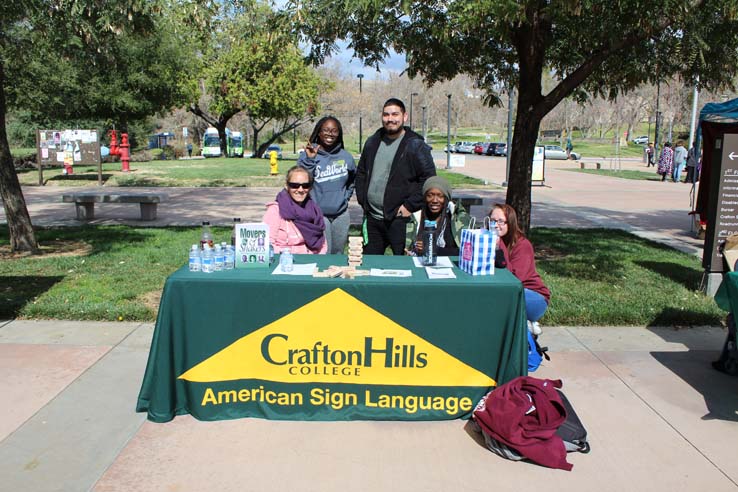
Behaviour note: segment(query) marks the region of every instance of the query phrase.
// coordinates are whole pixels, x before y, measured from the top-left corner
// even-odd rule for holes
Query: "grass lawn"
[[[36,148],[26,148],[18,147],[16,148],[11,148],[11,155],[14,157],[22,157],[29,156],[36,153]]]
[[[637,180],[661,181],[661,176],[652,171],[624,170],[618,171],[606,169],[591,169],[569,168],[562,168],[563,170],[568,171],[584,173],[596,175],[615,177],[619,178]]]
[[[199,239],[200,228],[134,228],[122,226],[103,226],[48,229],[38,229],[37,236],[47,254],[34,257],[9,256],[7,229],[0,230],[0,318],[45,318],[83,320],[154,320],[162,288],[167,276],[186,263],[188,247]],[[539,229],[532,230],[531,238],[537,250],[539,272],[553,293],[551,307],[541,322],[545,325],[712,325],[721,323],[725,315],[711,299],[698,292],[702,269],[697,258],[620,231],[597,229]],[[215,240],[229,240],[230,228],[214,228]]]
[[[130,173],[122,173],[120,163],[103,163],[103,181],[105,186],[197,187],[212,187],[283,186],[286,171],[296,164],[295,160],[279,160],[279,176],[270,176],[269,160],[265,159],[256,159],[215,158],[211,159],[176,160],[141,162],[130,162]],[[93,166],[74,166],[74,175],[66,176],[61,173],[61,168],[44,169],[43,176],[47,185],[66,186],[89,186],[97,184],[97,168]],[[438,174],[447,178],[453,187],[484,185],[482,180],[438,169]],[[38,184],[38,170],[26,170],[18,173],[22,185],[30,186]]]

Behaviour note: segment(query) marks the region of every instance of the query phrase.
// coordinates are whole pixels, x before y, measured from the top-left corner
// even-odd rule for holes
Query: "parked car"
[[[474,143],[465,141],[461,141],[463,142],[457,142],[455,146],[455,152],[460,153],[466,153],[470,154],[474,152]]]
[[[636,144],[643,145],[647,144],[649,141],[649,137],[647,136],[640,136],[633,139],[632,142]]]
[[[451,152],[451,153],[455,152],[455,148],[456,148],[455,144],[450,144],[445,146],[444,147],[444,152]]]
[[[491,143],[483,142],[477,142],[474,147],[474,153],[478,155],[485,155],[490,144]]]
[[[270,158],[270,152],[272,151],[276,151],[277,153],[277,158],[281,160],[283,156],[281,147],[278,145],[269,145],[263,154],[263,158],[268,159]]]
[[[503,142],[494,142],[489,144],[489,146],[486,152],[486,155],[495,156],[507,156],[507,144]]]
[[[557,145],[545,145],[544,154],[544,159],[559,160],[565,160],[569,158],[565,150],[561,147]],[[575,160],[579,160],[581,156],[579,153],[572,151],[570,154],[570,158]]]

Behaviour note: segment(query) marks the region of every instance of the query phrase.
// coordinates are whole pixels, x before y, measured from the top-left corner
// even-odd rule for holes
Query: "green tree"
[[[568,95],[583,100],[589,95],[602,95],[612,98],[643,83],[678,74],[690,85],[698,81],[701,87],[714,88],[730,84],[738,65],[738,4],[733,0],[635,0],[614,2],[602,0],[479,0],[475,1],[457,0],[358,0],[354,2],[332,2],[328,0],[295,0],[285,6],[285,17],[310,45],[310,59],[318,64],[336,50],[335,40],[348,39],[357,56],[370,65],[377,65],[388,55],[390,47],[406,55],[410,76],[422,75],[428,84],[469,73],[487,93],[489,104],[498,104],[503,90],[518,89],[507,201],[518,210],[524,230],[528,229],[530,218],[532,158],[541,120]],[[543,94],[542,79],[545,71],[554,74],[558,83],[549,91]]]
[[[187,52],[182,49],[177,31],[180,27],[170,22],[175,17],[166,15],[168,3],[143,0],[104,1],[80,0],[31,0],[22,2],[0,2],[0,191],[9,227],[12,250],[36,252],[38,248],[30,218],[10,155],[6,129],[6,115],[9,110],[23,111],[40,124],[52,121],[104,120],[123,129],[130,123],[184,102],[182,77]],[[184,0],[177,5],[178,12],[198,12],[199,0]],[[200,7],[202,14],[189,17],[200,22],[207,9]]]
[[[202,49],[203,55],[200,60],[200,78],[192,82],[199,82],[200,90],[191,91],[193,101],[187,109],[218,130],[224,155],[226,147],[225,133],[228,122],[234,116],[243,111],[248,114],[252,126],[254,155],[261,156],[268,145],[281,136],[312,118],[318,110],[318,97],[320,88],[326,85],[311,66],[306,65],[304,58],[290,36],[275,28],[273,12],[269,6],[256,2],[248,2],[250,7],[233,10],[228,4],[230,16],[221,15],[218,27]],[[267,124],[275,121],[280,122],[268,139],[259,144],[259,134]]]

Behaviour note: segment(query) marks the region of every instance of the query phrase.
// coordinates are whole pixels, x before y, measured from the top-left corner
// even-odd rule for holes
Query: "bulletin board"
[[[102,184],[102,175],[100,149],[100,143],[97,130],[78,129],[74,130],[53,130],[39,129],[36,133],[37,160],[39,171],[39,184],[43,185],[42,171],[44,166],[64,166],[65,159],[73,165],[98,165],[98,184]]]

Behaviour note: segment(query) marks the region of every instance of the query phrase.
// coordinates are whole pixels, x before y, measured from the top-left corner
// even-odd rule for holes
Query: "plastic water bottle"
[[[211,230],[209,221],[202,221],[202,229],[200,241],[200,246],[203,250],[206,243],[211,249],[213,246],[213,238]]]
[[[274,260],[274,249],[271,243],[270,243],[268,247],[269,249],[269,264],[272,264]]]
[[[293,271],[293,257],[290,248],[286,248],[281,251],[280,256],[280,267],[283,272],[289,272]]]
[[[215,246],[214,259],[214,271],[220,271],[224,270],[225,256],[220,244]]]
[[[231,244],[235,249],[236,243],[236,226],[241,223],[241,218],[237,217],[233,217],[233,228],[231,234]]]
[[[432,266],[436,264],[436,259],[437,255],[436,250],[436,221],[426,220],[424,224],[423,241],[423,264],[427,266]]]
[[[201,268],[203,273],[212,273],[214,270],[214,260],[212,251],[209,245],[205,244],[202,252],[201,261]]]
[[[227,270],[234,269],[235,263],[235,251],[231,245],[227,245],[225,251],[225,261],[224,268]]]
[[[201,271],[201,258],[199,249],[197,244],[193,244],[189,253],[189,271],[193,272],[197,272]]]

